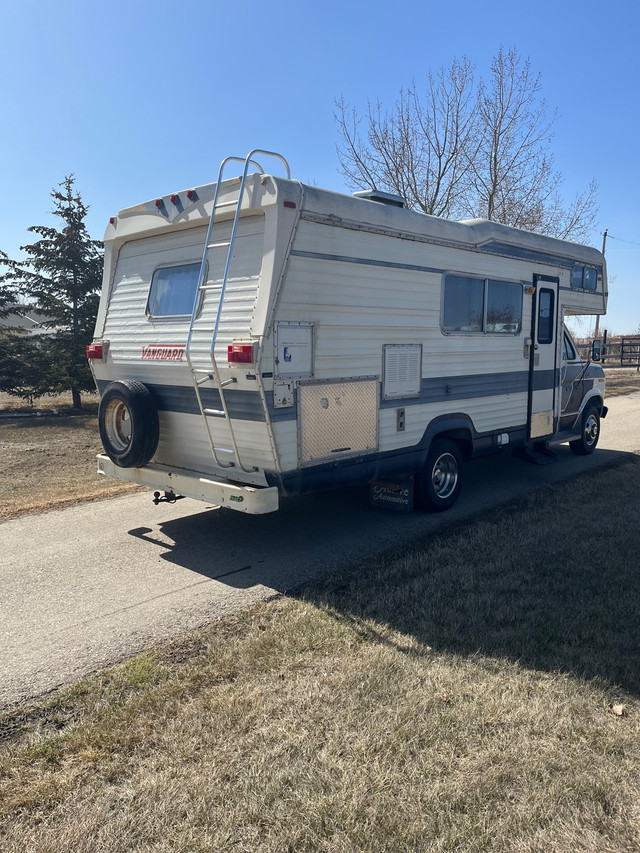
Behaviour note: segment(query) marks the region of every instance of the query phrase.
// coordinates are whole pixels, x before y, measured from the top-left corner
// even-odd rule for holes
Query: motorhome
[[[99,425],[104,451],[98,457],[99,472],[155,489],[155,501],[187,496],[248,513],[276,511],[283,496],[355,483],[411,481],[417,504],[436,512],[453,506],[460,492],[465,463],[477,456],[512,449],[533,461],[548,458],[550,444],[566,441],[577,455],[595,450],[605,406],[603,369],[591,359],[582,360],[564,322],[566,316],[606,312],[607,282],[604,255],[596,249],[482,220],[452,221],[407,210],[399,197],[371,190],[348,196],[292,181],[287,162],[278,154],[255,150],[245,158],[226,158],[215,182],[168,194],[125,209],[112,218],[106,230],[104,280],[94,339],[87,352],[100,396]],[[272,175],[262,168],[266,158],[277,166]]]

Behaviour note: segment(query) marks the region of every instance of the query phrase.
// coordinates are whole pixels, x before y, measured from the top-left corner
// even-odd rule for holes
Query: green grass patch
[[[356,566],[299,591],[194,633],[0,716],[0,849],[31,851],[317,851],[624,851],[640,849],[640,649],[637,614],[640,610],[638,508],[640,461],[632,460],[616,468],[562,484],[394,553]]]

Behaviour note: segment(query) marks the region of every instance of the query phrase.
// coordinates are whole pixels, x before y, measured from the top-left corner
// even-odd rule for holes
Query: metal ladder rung
[[[215,346],[224,306],[226,289],[230,278],[230,266],[234,257],[233,248],[238,231],[249,167],[254,164],[260,174],[264,176],[264,171],[253,157],[259,153],[278,158],[285,166],[287,179],[291,178],[288,164],[282,156],[274,152],[255,149],[244,158],[228,157],[221,163],[215,188],[200,270],[200,278],[194,299],[185,350],[199,409],[202,416],[209,444],[215,463],[224,468],[238,467],[248,473],[259,470],[255,467],[244,467],[234,432],[233,420],[229,414],[225,398],[225,387],[238,381],[235,377],[222,382],[216,363]],[[220,291],[210,343],[209,353],[212,369],[194,368],[191,351],[198,308],[202,291]],[[235,183],[239,185],[238,198],[226,201],[219,201],[219,192],[223,182],[223,171],[230,161],[244,162],[242,176],[227,184],[227,188]],[[206,282],[207,254],[216,249],[226,250],[226,258],[222,280],[214,283]],[[213,237],[216,214],[224,208],[231,208],[231,213],[225,213],[225,219],[232,218],[230,239],[217,241]],[[232,448],[217,447],[213,428],[207,417],[225,418]],[[218,388],[222,409],[204,408],[200,389],[202,385],[212,380]],[[231,455],[235,460],[220,460],[218,454]]]

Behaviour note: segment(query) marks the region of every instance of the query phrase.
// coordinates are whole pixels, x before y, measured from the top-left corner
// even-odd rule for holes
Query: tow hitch
[[[172,491],[165,491],[163,497],[159,491],[154,491],[153,503],[157,505],[161,502],[174,503],[179,500],[185,497],[182,495],[177,495]]]

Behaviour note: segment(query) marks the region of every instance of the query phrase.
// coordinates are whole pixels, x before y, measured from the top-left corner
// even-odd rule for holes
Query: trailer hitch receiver
[[[161,502],[174,503],[184,497],[183,495],[177,495],[172,491],[165,491],[163,497],[159,491],[154,492],[153,502],[156,506]]]

